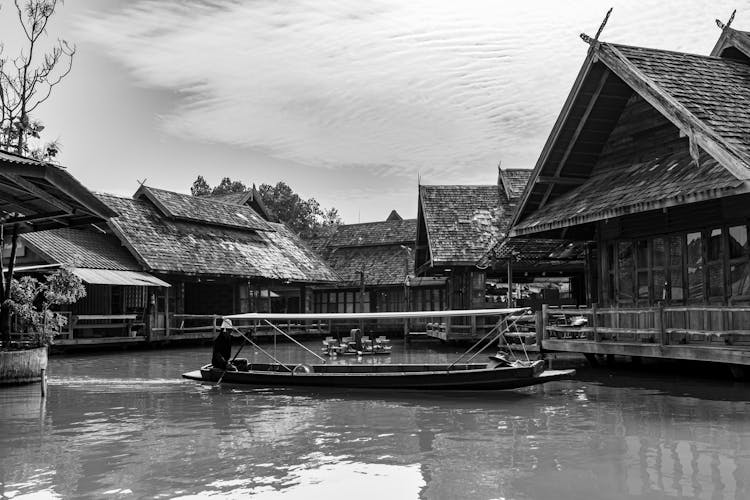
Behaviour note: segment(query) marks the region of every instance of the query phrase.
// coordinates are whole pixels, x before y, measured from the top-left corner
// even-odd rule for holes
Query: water
[[[750,408],[746,386],[726,380],[704,380],[583,370],[579,379],[508,392],[452,395],[330,390],[269,390],[207,385],[180,379],[179,374],[196,368],[209,360],[208,347],[158,351],[142,351],[51,357],[49,392],[46,402],[40,398],[38,384],[0,389],[0,495],[9,498],[127,498],[410,499],[414,498],[531,499],[614,499],[657,498],[750,499]],[[421,342],[408,353],[397,343],[392,361],[443,361],[455,358],[451,350]],[[276,353],[284,359],[312,362],[311,356],[281,345]],[[248,348],[243,354],[261,360],[260,354]],[[362,362],[389,362],[386,357]]]

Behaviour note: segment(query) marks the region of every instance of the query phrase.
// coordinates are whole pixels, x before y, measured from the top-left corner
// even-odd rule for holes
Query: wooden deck
[[[628,309],[618,308],[556,309],[544,308],[537,313],[537,338],[544,350],[577,353],[588,355],[611,355],[714,362],[742,366],[750,366],[750,313],[749,307],[699,306]],[[578,318],[579,326],[572,326],[573,318]]]

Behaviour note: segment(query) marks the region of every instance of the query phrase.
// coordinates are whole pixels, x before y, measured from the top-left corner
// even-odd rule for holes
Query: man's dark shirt
[[[213,344],[212,365],[217,368],[222,369],[226,369],[231,356],[231,335],[226,331],[221,331],[214,340]]]

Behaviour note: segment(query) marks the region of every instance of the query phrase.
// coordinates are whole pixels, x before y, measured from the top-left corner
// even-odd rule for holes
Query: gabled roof
[[[239,229],[248,229],[262,231],[268,231],[273,230],[263,218],[258,215],[254,210],[247,206],[221,202],[210,197],[200,197],[158,189],[142,185],[134,195],[135,199],[146,198],[158,208],[164,216],[172,219]]]
[[[387,221],[399,220],[403,220],[403,219],[398,212],[394,209],[395,210],[392,210],[386,220]]]
[[[722,33],[711,52],[710,55],[716,57],[720,57],[745,61],[750,60],[750,33],[743,31],[737,30],[725,25],[717,20],[717,24],[722,28]]]
[[[19,231],[24,232],[91,223],[102,222],[117,214],[103,204],[65,169],[58,166],[43,163],[23,157],[0,151],[0,219],[7,226],[19,223]]]
[[[419,210],[425,224],[432,266],[455,265],[475,265],[492,246],[506,236],[512,210],[503,188],[496,185],[424,185],[419,187]]]
[[[416,239],[416,219],[394,220],[389,217],[387,221],[344,225],[337,226],[331,235],[313,240],[311,245],[329,264],[348,285],[359,284],[359,273],[364,267],[366,285],[398,285],[403,284],[408,272],[413,269],[414,262],[411,250]]]
[[[223,194],[214,194],[206,196],[206,198],[216,201],[220,201],[224,203],[228,203],[236,205],[243,205],[247,204],[252,197],[252,191],[243,191],[243,192]]]
[[[50,264],[61,264],[84,268],[129,271],[140,271],[141,267],[129,252],[123,247],[115,236],[86,230],[66,228],[23,234],[21,238],[34,252]]]
[[[234,277],[247,279],[260,278],[301,282],[329,282],[338,280],[336,274],[311,250],[283,224],[265,223],[269,230],[255,231],[251,227],[239,228],[208,222],[195,221],[191,219],[168,217],[146,195],[133,200],[100,193],[99,198],[118,212],[119,216],[110,220],[110,228],[131,251],[147,270],[168,273],[194,275]],[[209,202],[215,205],[226,205],[219,202]]]
[[[531,169],[523,169],[519,168],[509,169],[505,169],[499,168],[498,177],[498,183],[505,191],[506,196],[511,202],[515,202],[521,197],[530,177],[532,172]]]
[[[255,185],[250,189],[242,192],[207,196],[208,199],[236,205],[246,205],[252,209],[265,220],[271,222],[279,222],[271,213],[263,202],[261,198],[260,194]]]
[[[617,45],[593,41],[588,56],[538,161],[513,221],[515,235],[537,233],[553,227],[566,227],[619,214],[638,212],[743,192],[750,175],[750,65],[731,59]],[[662,156],[646,162],[630,157],[632,169],[608,179],[591,177],[603,148],[626,106],[634,96],[643,99],[685,135],[685,151],[664,152]],[[611,182],[625,182],[619,197],[609,194],[608,203],[596,200],[599,193],[618,187]],[[692,170],[688,167],[691,160],[698,163]],[[675,169],[689,177],[678,178]]]

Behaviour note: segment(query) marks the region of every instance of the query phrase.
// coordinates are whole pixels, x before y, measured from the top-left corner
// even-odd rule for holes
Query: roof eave
[[[662,209],[721,198],[730,195],[737,195],[750,193],[750,181],[743,181],[735,187],[727,189],[715,189],[640,203],[608,210],[594,212],[566,219],[524,227],[514,227],[510,233],[510,238],[529,236],[540,233],[592,223],[632,214]]]

